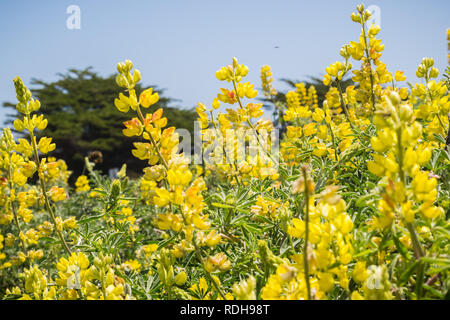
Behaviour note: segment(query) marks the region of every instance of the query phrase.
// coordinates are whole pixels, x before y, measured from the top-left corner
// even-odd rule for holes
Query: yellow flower
[[[51,144],[52,138],[51,138],[44,137],[40,139],[38,144],[38,148],[41,153],[45,154],[52,151],[56,148],[56,144],[52,143]]]
[[[174,281],[178,286],[181,286],[185,284],[187,280],[187,275],[185,271],[181,271],[183,272],[180,272],[175,276]]]
[[[303,132],[305,136],[310,136],[314,135],[317,131],[316,124],[314,123],[310,123],[304,126],[303,127]]]
[[[154,104],[158,102],[159,98],[159,96],[157,92],[153,93],[153,88],[149,88],[149,89],[143,91],[140,96],[139,99],[139,101],[142,107],[147,108]]]
[[[358,261],[355,266],[352,273],[353,279],[359,283],[363,283],[367,278],[366,266],[366,262],[364,261]]]
[[[119,94],[119,99],[115,98],[114,103],[118,110],[125,113],[129,111],[130,107],[130,99],[127,97],[122,93]]]
[[[205,262],[204,265],[206,271],[208,272],[212,272],[218,269],[221,271],[226,271],[230,269],[231,267],[231,262],[228,260],[226,255],[222,252],[219,253],[213,256],[208,257]]]
[[[334,286],[334,280],[333,276],[329,273],[320,273],[319,276],[319,285],[321,290],[325,292],[328,292],[332,290]]]
[[[220,234],[216,234],[215,230],[212,230],[206,237],[205,241],[208,246],[210,247],[214,247],[219,244],[221,240],[221,236]]]
[[[52,187],[51,187],[48,193],[52,201],[56,202],[64,200],[68,197],[67,196],[64,188],[54,186]]]
[[[394,78],[396,79],[394,80],[401,82],[399,81],[404,81],[406,80],[406,76],[404,76],[404,72],[402,71],[396,71],[395,74]]]
[[[302,238],[304,234],[305,229],[305,225],[304,221],[297,218],[293,218],[292,221],[292,226],[289,226],[288,229],[288,234],[293,237],[298,238]]]
[[[137,272],[139,272],[142,266],[140,262],[135,259],[131,260],[128,260],[124,262],[125,267],[129,269],[131,269]]]
[[[89,181],[87,177],[88,176],[82,175],[78,177],[75,183],[76,188],[76,192],[85,192],[90,190]]]
[[[78,228],[78,225],[75,217],[73,216],[71,217],[66,219],[63,223],[64,228],[69,229],[73,229]]]
[[[324,156],[327,152],[327,148],[325,144],[323,143],[318,143],[314,146],[317,147],[313,150],[313,154],[316,156],[320,157]]]
[[[205,278],[203,278],[203,277],[199,279],[199,283],[191,286],[190,289],[193,292],[201,299],[205,299],[207,296],[207,295],[209,288]]]

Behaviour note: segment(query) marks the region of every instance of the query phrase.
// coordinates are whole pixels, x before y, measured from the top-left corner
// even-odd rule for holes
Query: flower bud
[[[435,59],[426,57],[422,59],[422,63],[425,67],[429,68],[433,66],[434,64],[434,60]]]
[[[432,67],[429,74],[430,78],[437,78],[439,74],[439,70],[436,68]]]
[[[117,70],[120,74],[124,73],[124,69],[125,65],[123,63],[119,62],[118,64],[117,62]]]
[[[391,91],[389,94],[390,101],[391,101],[393,105],[398,105],[401,101],[401,99],[399,95],[396,91]]]
[[[404,121],[409,122],[411,119],[413,115],[413,111],[411,107],[412,106],[406,105],[408,104],[404,104],[400,106],[399,111],[399,115],[401,120]]]
[[[127,59],[125,62],[125,70],[123,71],[128,72],[133,68],[133,64],[132,61]]]
[[[33,100],[33,98],[30,102],[30,109],[31,113],[33,111],[38,111],[40,108],[40,101],[38,100]]]
[[[21,102],[19,102],[16,106],[17,111],[23,114],[27,114],[29,113],[27,105]]]
[[[121,187],[120,180],[116,179],[114,179],[111,185],[111,191],[110,195],[111,199],[115,199],[120,195],[121,191]]]
[[[95,257],[93,261],[94,266],[98,268],[101,268],[102,266],[102,262],[100,258],[99,257]]]
[[[25,125],[24,125],[23,121],[19,120],[21,119],[16,119],[14,122],[14,128],[15,130],[20,132],[24,130],[25,129]]]
[[[185,271],[182,271],[175,276],[174,281],[178,286],[182,286],[187,280],[187,275]]]
[[[135,69],[133,75],[133,81],[135,84],[139,82],[141,79],[141,74],[139,70],[137,69]]]
[[[121,74],[117,75],[116,79],[116,83],[118,86],[126,88],[128,84],[128,83],[125,76]]]
[[[352,21],[356,22],[357,23],[361,23],[361,16],[355,13],[352,13],[351,16]]]
[[[364,6],[365,5],[361,4],[356,7],[358,12],[361,13],[365,12],[364,11]]]
[[[233,59],[233,68],[236,68],[238,65],[238,61],[236,57],[233,57],[232,61]]]

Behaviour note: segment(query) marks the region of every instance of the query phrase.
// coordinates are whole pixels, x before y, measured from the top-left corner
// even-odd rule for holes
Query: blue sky
[[[359,1],[344,0],[340,1],[236,0],[217,1],[213,0],[135,0],[125,1],[103,0],[46,0],[34,1],[17,0],[11,1],[1,0],[0,5],[0,101],[16,101],[12,79],[19,74],[28,85],[32,77],[48,81],[57,80],[57,73],[64,72],[69,68],[82,68],[91,66],[102,75],[114,74],[117,62],[129,58],[142,73],[144,84],[154,84],[167,89],[166,95],[182,100],[175,105],[191,107],[200,101],[209,104],[223,83],[215,79],[215,72],[219,67],[230,63],[233,55],[250,68],[248,79],[260,87],[259,68],[266,64],[270,65],[274,74],[276,87],[281,90],[287,89],[278,79],[283,78],[304,79],[309,75],[320,75],[329,64],[339,59],[338,53],[341,46],[351,40],[356,40],[359,34],[359,27],[349,19]],[[378,5],[381,10],[381,37],[386,46],[382,59],[391,71],[404,70],[409,80],[416,81],[415,71],[422,57],[427,56],[433,57],[440,72],[445,69],[447,62],[446,28],[450,28],[450,1],[372,0],[365,5]],[[81,8],[81,30],[70,30],[66,28],[67,7],[74,4]],[[0,108],[0,120],[2,124],[6,110]]]

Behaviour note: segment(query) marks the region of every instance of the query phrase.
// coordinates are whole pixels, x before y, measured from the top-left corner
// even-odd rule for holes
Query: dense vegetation
[[[117,65],[116,83],[122,89],[114,101],[116,115],[127,117],[121,134],[134,140],[133,150],[115,150],[146,165],[138,179],[127,178],[127,166],[123,166],[115,180],[102,175],[93,159],[84,159],[85,174],[77,177],[74,189],[67,185],[69,173],[65,162],[51,156],[57,147],[50,136],[41,135],[58,120],[52,119],[19,78],[14,79],[18,102],[16,108],[19,115],[13,127],[25,137],[16,139],[8,128],[2,130],[0,165],[0,296],[7,299],[446,299],[450,297],[449,257],[450,151],[448,139],[450,103],[448,82],[440,76],[432,58],[423,58],[417,70],[418,84],[407,86],[402,71],[390,72],[381,60],[384,45],[377,37],[380,27],[365,25],[371,14],[361,4],[351,18],[361,30],[360,38],[344,45],[340,51],[340,60],[326,68],[323,83],[328,88],[323,102],[319,103],[316,87],[299,83],[281,99],[273,87],[270,66],[261,67],[261,80],[266,103],[274,103],[280,119],[279,127],[266,118],[253,84],[244,81],[249,69],[236,59],[216,72],[216,76],[224,85],[209,106],[199,103],[197,111],[202,137],[202,160],[178,151],[179,137],[163,115],[165,108],[157,108],[159,94],[151,88],[144,90],[138,86],[142,76],[129,60]],[[285,129],[277,152],[273,148],[282,121]],[[346,76],[352,78],[353,85],[342,83]],[[221,105],[226,107],[226,112],[215,112]]]

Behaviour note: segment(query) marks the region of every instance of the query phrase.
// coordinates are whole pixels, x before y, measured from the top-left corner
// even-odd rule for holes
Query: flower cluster
[[[285,93],[275,90],[270,66],[262,66],[260,73],[262,92],[259,97],[255,85],[245,80],[251,70],[236,59],[216,72],[216,78],[226,85],[217,92],[210,107],[200,102],[196,108],[202,143],[200,163],[180,149],[183,143],[175,127],[170,127],[159,102],[159,93],[151,88],[140,90],[141,74],[129,60],[118,64],[116,82],[123,90],[114,101],[117,112],[132,113],[121,132],[134,141],[129,153],[146,164],[140,176],[132,176],[124,164],[114,179],[103,175],[86,156],[82,175],[69,187],[70,172],[64,162],[49,155],[57,147],[51,138],[41,135],[49,122],[40,112],[40,104],[19,78],[14,79],[18,102],[14,130],[4,128],[0,140],[0,296],[5,299],[210,299],[214,300],[249,299],[378,299],[445,299],[448,295],[450,267],[449,259],[450,153],[448,81],[441,78],[432,58],[423,58],[417,70],[418,84],[406,86],[403,71],[390,73],[380,59],[385,47],[378,37],[380,27],[366,26],[371,14],[360,4],[350,18],[362,27],[359,39],[343,46],[339,53],[342,59],[326,67],[323,83],[291,83],[292,89]],[[271,107],[274,112],[270,120],[264,112]],[[362,64],[354,70],[352,59]],[[280,148],[271,148],[280,138]]]

